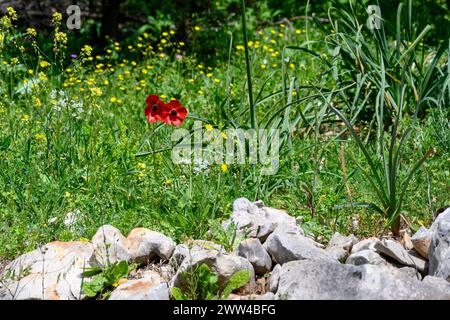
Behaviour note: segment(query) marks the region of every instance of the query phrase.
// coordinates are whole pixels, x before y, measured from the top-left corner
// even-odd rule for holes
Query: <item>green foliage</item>
[[[337,87],[341,87],[351,81],[352,85],[349,89],[340,91],[336,96],[336,102],[332,103],[321,93],[332,111],[344,122],[352,137],[362,152],[370,170],[359,167],[370,184],[378,203],[371,202],[349,203],[348,207],[363,206],[369,208],[386,217],[388,226],[392,226],[393,234],[398,235],[400,226],[400,216],[404,198],[413,175],[434,151],[430,150],[406,171],[402,163],[403,151],[416,125],[418,115],[426,107],[443,109],[446,101],[441,98],[449,83],[449,73],[443,62],[446,46],[433,52],[433,61],[428,60],[424,48],[419,49],[420,44],[431,27],[427,26],[422,30],[417,30],[412,23],[411,0],[408,11],[405,16],[403,4],[399,4],[395,37],[397,46],[389,47],[387,33],[383,26],[380,30],[364,31],[356,13],[359,6],[345,7],[336,2],[334,12],[338,18],[333,22],[331,32],[327,31],[326,43],[333,55],[333,75]],[[354,129],[354,123],[364,107],[374,115],[369,121],[375,121],[377,131],[375,157],[370,146],[366,145]],[[386,137],[385,131],[389,132]]]
[[[212,239],[215,243],[222,245],[227,252],[233,251],[245,237],[237,235],[237,229],[235,223],[233,222],[228,225],[226,229],[222,228],[221,224],[217,222],[212,224],[210,231]]]
[[[401,191],[410,168],[429,150],[436,148],[436,153],[411,178],[411,186],[404,194],[400,211],[414,227],[430,224],[435,210],[446,205],[450,195],[448,185],[448,105],[449,101],[448,72],[443,67],[448,60],[445,44],[440,51],[429,39],[432,31],[419,38],[422,27],[412,18],[412,30],[402,26],[410,18],[402,10],[401,41],[397,42],[395,18],[386,20],[386,36],[365,29],[366,16],[364,5],[352,10],[332,11],[332,23],[314,24],[305,18],[277,23],[274,18],[283,16],[279,11],[306,14],[306,3],[291,1],[285,3],[246,1],[248,44],[243,45],[240,0],[211,3],[210,11],[187,12],[187,21],[169,14],[170,10],[147,10],[146,1],[130,1],[124,3],[125,10],[142,6],[142,13],[149,16],[148,23],[124,26],[125,39],[111,39],[105,49],[98,48],[90,55],[79,52],[89,29],[68,35],[68,43],[54,48],[55,31],[38,30],[36,39],[28,35],[23,27],[0,28],[0,255],[11,258],[55,239],[65,241],[89,238],[105,223],[113,224],[125,233],[136,227],[144,227],[165,233],[179,242],[208,237],[230,250],[239,242],[232,229],[222,231],[218,226],[230,215],[232,202],[239,197],[264,201],[266,205],[284,209],[301,220],[307,232],[326,240],[334,231],[361,235],[380,235],[384,220],[362,207],[353,207],[349,210],[331,210],[335,205],[355,201],[374,204],[385,209],[364,170],[375,178],[370,166],[357,167],[368,160],[328,105],[334,106],[349,120],[371,157],[381,179],[386,180],[379,144],[382,136],[388,164],[392,130],[401,109],[402,113],[397,132],[401,140],[409,126],[411,139],[403,140],[397,168],[397,191]],[[222,172],[220,164],[211,164],[199,171],[197,165],[175,165],[171,159],[173,127],[148,125],[143,113],[146,96],[151,93],[179,99],[190,111],[182,127],[193,134],[195,119],[221,130],[251,127],[247,80],[247,64],[251,71],[254,116],[259,129],[279,129],[281,145],[277,174],[266,176],[260,174],[261,165],[230,165]],[[70,229],[64,223],[65,215],[78,209],[82,213]],[[324,18],[322,7],[311,1],[308,12]],[[348,172],[344,178],[339,145],[344,145]],[[85,21],[84,27],[98,29],[95,21]],[[381,135],[379,123],[381,109],[385,131]],[[212,47],[213,60],[201,51]],[[352,227],[353,218],[359,220],[359,230]],[[380,94],[383,90],[387,98],[382,102]],[[397,43],[402,61],[398,64]],[[71,53],[79,54],[77,59],[71,59]],[[163,6],[174,6],[169,0]]]
[[[91,298],[98,297],[107,301],[114,287],[116,287],[119,280],[127,277],[130,272],[136,268],[136,264],[128,264],[125,260],[108,265],[104,268],[98,267],[94,267],[88,268],[83,272],[82,276],[85,277],[82,285],[82,289],[86,295],[86,296]],[[87,283],[85,278],[86,278],[93,278]]]
[[[202,264],[192,270],[184,272],[181,275],[184,281],[187,285],[187,289],[184,292],[182,289],[175,287],[171,290],[172,295],[175,300],[226,300],[231,293],[245,285],[251,279],[251,272],[248,270],[241,270],[232,275],[225,285],[223,289],[219,291],[218,277],[206,264]]]

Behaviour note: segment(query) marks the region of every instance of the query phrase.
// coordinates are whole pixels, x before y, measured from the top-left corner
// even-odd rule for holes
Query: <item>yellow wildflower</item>
[[[32,37],[36,37],[37,35],[37,31],[33,28],[27,28],[26,32],[28,36]]]
[[[55,26],[60,24],[62,20],[62,16],[61,13],[55,12],[52,17],[52,22]]]
[[[21,120],[23,123],[27,124],[29,121],[29,116],[25,114],[25,116],[24,114]]]
[[[14,21],[18,19],[17,14],[17,13],[13,7],[7,7],[7,13],[9,17],[12,21]]]

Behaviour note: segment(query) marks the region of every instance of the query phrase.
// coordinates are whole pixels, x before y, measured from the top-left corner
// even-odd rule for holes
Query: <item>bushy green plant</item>
[[[131,271],[136,268],[136,264],[128,264],[127,261],[122,260],[122,261],[110,264],[105,267],[94,267],[88,268],[82,273],[83,279],[82,289],[86,295],[86,296],[91,298],[98,297],[102,299],[106,300],[110,297],[111,292],[118,284],[119,280],[127,277]],[[93,278],[89,281],[86,281],[86,278]]]
[[[202,264],[191,270],[187,271],[181,274],[187,284],[187,289],[183,290],[174,286],[171,291],[172,295],[175,300],[225,300],[235,290],[245,285],[250,279],[252,273],[248,270],[241,270],[232,275],[221,291],[218,284],[218,277],[206,264]]]
[[[427,26],[421,31],[414,28],[410,0],[407,15],[404,14],[404,5],[400,4],[398,9],[395,38],[389,38],[383,23],[380,29],[366,30],[365,23],[360,22],[357,12],[358,4],[350,1],[350,6],[345,7],[336,2],[333,11],[338,19],[329,18],[333,21],[331,30],[322,29],[327,33],[326,43],[333,54],[332,62],[334,79],[338,87],[351,83],[352,87],[336,94],[333,103],[318,90],[329,107],[345,124],[352,138],[363,153],[369,169],[359,167],[371,186],[377,202],[351,203],[347,206],[365,206],[386,217],[387,224],[395,235],[399,235],[401,210],[409,184],[414,174],[434,151],[430,150],[415,163],[405,170],[404,148],[413,133],[420,112],[427,108],[443,108],[445,103],[440,97],[449,82],[448,68],[444,66],[446,45],[435,51],[431,49],[426,50],[421,44],[431,26]],[[375,122],[377,130],[374,149],[363,141],[354,128],[354,124],[363,109],[373,114],[373,118],[368,120]]]

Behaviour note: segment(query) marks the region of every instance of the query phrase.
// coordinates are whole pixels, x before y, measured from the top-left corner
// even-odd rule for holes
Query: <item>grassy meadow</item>
[[[367,16],[362,8],[336,5],[330,12],[327,23],[306,19],[259,25],[249,13],[245,29],[240,18],[226,30],[211,30],[207,23],[190,26],[190,42],[179,41],[174,25],[140,28],[133,36],[125,39],[109,39],[106,47],[100,48],[91,43],[76,43],[76,38],[65,26],[61,14],[53,14],[52,31],[46,36],[38,30],[17,25],[17,13],[9,8],[0,21],[0,256],[9,259],[51,241],[89,239],[102,224],[112,224],[125,234],[135,227],[144,227],[165,233],[178,241],[203,238],[222,243],[227,241],[227,234],[220,229],[220,222],[231,214],[233,200],[240,197],[262,201],[269,206],[284,209],[298,218],[303,229],[325,244],[335,231],[362,237],[386,234],[399,218],[401,229],[415,230],[431,223],[437,210],[450,203],[449,135],[450,71],[448,40],[427,41],[428,30],[411,22],[407,1],[396,21],[386,21],[382,31],[365,28]],[[259,164],[174,164],[171,158],[173,126],[148,122],[144,113],[148,94],[158,94],[162,100],[178,99],[189,112],[180,128],[192,130],[195,121],[201,121],[205,133],[215,128],[225,133],[228,128],[270,128],[280,130],[281,144],[277,174],[261,175]],[[205,41],[217,41],[216,48],[222,58],[210,59],[198,53]],[[75,222],[69,227],[64,224],[67,213],[77,211]],[[242,30],[248,30],[246,42]]]

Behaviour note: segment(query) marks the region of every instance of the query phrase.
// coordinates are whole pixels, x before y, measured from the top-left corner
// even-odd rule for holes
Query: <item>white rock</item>
[[[276,299],[303,300],[364,300],[368,299],[379,300],[429,300],[450,299],[450,295],[440,289],[422,282],[395,268],[365,264],[361,266],[355,266],[324,260],[301,260],[288,262],[281,267],[277,291],[275,295]]]
[[[368,264],[379,265],[388,265],[388,262],[384,259],[376,252],[369,249],[365,249],[367,250],[361,250],[351,254],[346,260],[345,264],[360,265]]]
[[[269,291],[273,293],[275,293],[276,292],[278,288],[278,284],[281,270],[282,270],[281,265],[277,264],[273,269],[269,279],[268,288]]]
[[[5,279],[0,287],[0,300],[23,299],[66,300],[84,299],[85,295],[82,291],[81,287],[82,283],[82,274],[85,269],[94,266],[91,259],[94,250],[92,244],[83,242],[52,242],[38,249],[20,256],[9,264],[6,268],[5,275],[13,273],[14,277]]]
[[[314,241],[302,235],[302,234],[297,226],[282,224],[269,236],[264,244],[264,247],[271,256],[274,261],[279,264],[283,264],[289,261],[308,259],[323,259],[336,260],[333,256],[324,250],[319,248],[315,245]]]
[[[411,267],[401,267],[403,268],[398,268],[398,270],[407,274],[411,277],[416,278],[414,279],[422,280],[422,276],[415,268]]]
[[[225,249],[220,245],[214,243],[210,241],[202,240],[191,240],[184,244],[177,245],[174,250],[172,256],[170,260],[170,264],[176,269],[179,267],[186,258],[190,258],[192,252],[205,251],[213,251],[217,254],[221,253],[225,253]]]
[[[110,263],[118,262],[124,260],[129,261],[134,257],[131,253],[128,248],[129,244],[128,240],[121,234],[119,230],[114,227],[110,225],[105,225],[100,227],[92,239],[92,243],[94,247],[94,257],[99,265],[106,266]]]
[[[422,272],[425,270],[426,265],[426,261],[418,257],[414,256],[410,254],[404,249],[402,245],[392,240],[383,240],[375,243],[375,248],[378,252],[387,256],[395,260],[402,265],[409,266],[413,267]]]
[[[433,276],[425,276],[423,280],[422,279],[422,283],[432,286],[439,289],[440,290],[447,293],[449,296],[450,294],[450,282],[442,278]]]
[[[423,256],[423,257],[428,258],[428,253],[432,238],[432,232],[426,228],[422,226],[421,226],[419,230],[415,233],[411,239],[411,241],[415,250]]]
[[[437,217],[431,228],[430,228],[433,234],[429,250],[429,275],[440,277],[450,281],[450,207],[449,207]]]
[[[348,256],[352,248],[352,246],[358,242],[358,239],[353,235],[348,236],[344,236],[336,232],[331,239],[325,249],[328,253],[332,255],[335,259],[341,261],[345,260]]]
[[[127,238],[129,247],[128,248],[132,256],[134,261],[140,261],[144,262],[148,259],[157,256],[163,260],[169,260],[175,248],[176,244],[172,239],[158,232],[152,231],[148,229],[144,228],[134,228],[130,233]]]
[[[375,243],[379,242],[380,240],[377,238],[373,237],[362,240],[353,245],[351,251],[352,254],[363,250],[370,250],[374,251],[376,250],[374,247]]]
[[[168,285],[165,281],[164,283],[163,280],[158,273],[154,272],[149,272],[147,271],[142,279],[130,280],[118,286],[111,294],[109,300],[169,300],[169,294]]]
[[[253,266],[257,275],[263,275],[271,270],[272,262],[271,258],[262,245],[259,239],[255,238],[251,238],[245,240],[240,243],[237,249],[237,254],[242,257],[247,259]]]
[[[262,242],[281,224],[285,224],[296,225],[296,219],[288,215],[285,211],[267,207],[261,201],[251,202],[247,199],[243,198],[238,198],[233,204],[233,212],[229,220],[225,221],[222,225],[223,229],[227,229],[229,225],[233,223],[235,224],[238,235],[245,235],[251,238],[259,238]]]

